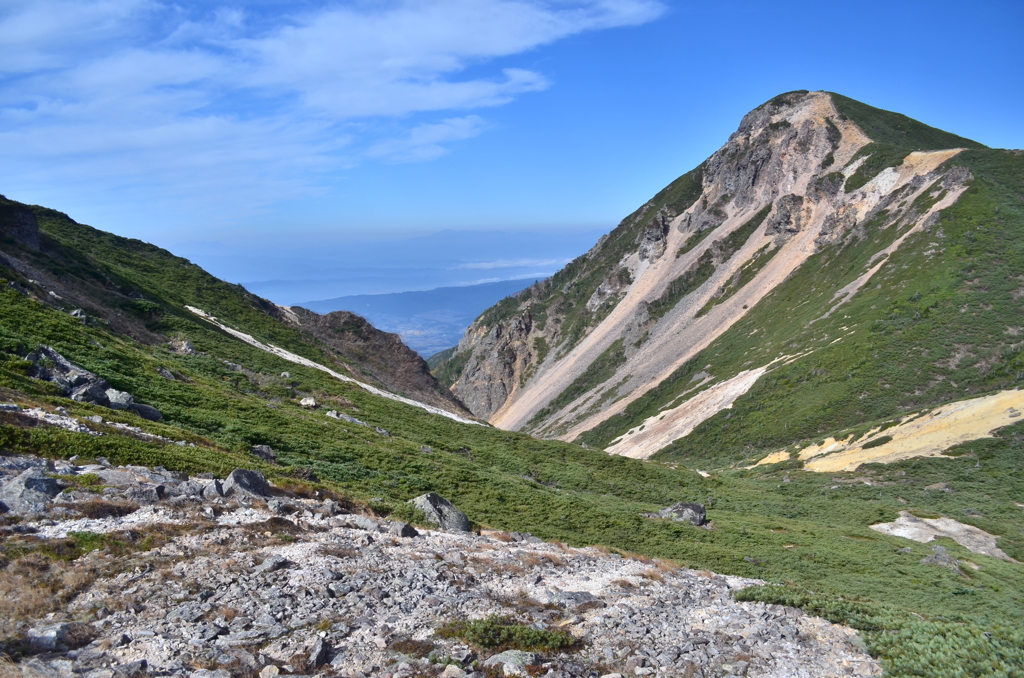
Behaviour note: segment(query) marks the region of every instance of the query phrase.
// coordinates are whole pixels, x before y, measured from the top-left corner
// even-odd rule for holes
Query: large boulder
[[[222,485],[223,496],[244,496],[263,497],[270,496],[270,486],[263,474],[257,471],[239,469],[235,469],[229,475]]]
[[[64,395],[78,401],[108,406],[106,391],[110,386],[104,379],[70,361],[50,346],[42,345],[26,357],[35,364],[31,376],[54,383],[60,386]]]
[[[539,665],[540,661],[538,655],[530,652],[512,649],[493,656],[483,662],[483,667],[496,667],[501,669],[505,675],[517,673],[524,673],[523,669],[526,667],[531,667]]]
[[[24,471],[14,478],[5,482],[0,490],[0,511],[22,516],[40,515],[46,511],[52,499],[58,495],[63,489],[57,480],[46,475],[41,468],[34,467]]]
[[[109,402],[108,406],[113,409],[120,410],[130,409],[134,403],[134,399],[129,393],[111,388],[105,390],[105,395]]]
[[[276,455],[271,446],[264,444],[258,444],[251,446],[250,451],[256,456],[270,462],[276,462]]]
[[[109,400],[106,394],[109,389],[106,381],[98,378],[97,380],[88,382],[72,388],[69,390],[65,389],[66,396],[77,402],[83,402],[107,407],[111,406]]]
[[[411,502],[416,508],[424,512],[428,521],[436,525],[444,531],[461,532],[470,532],[470,523],[466,515],[459,510],[449,501],[432,492],[414,498]]]
[[[151,421],[161,421],[163,418],[162,413],[157,409],[149,405],[138,403],[133,403],[130,408],[131,410],[144,419]]]
[[[657,516],[679,522],[688,521],[695,526],[702,526],[707,522],[706,509],[702,504],[691,502],[680,502],[657,512]]]
[[[90,642],[96,636],[96,631],[92,626],[82,623],[57,623],[37,626],[28,630],[25,640],[31,649],[37,652],[65,652],[82,647]]]

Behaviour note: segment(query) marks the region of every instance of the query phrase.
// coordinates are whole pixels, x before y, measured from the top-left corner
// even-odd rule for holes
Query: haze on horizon
[[[996,147],[1024,147],[1020,115],[1024,102],[1024,55],[1017,32],[1024,23],[1024,6],[1014,2],[929,2],[834,4],[795,2],[684,3],[671,0],[392,0],[385,2],[162,2],[158,0],[6,0],[0,8],[0,194],[62,210],[81,222],[167,247],[233,282],[314,281],[330,296],[550,275],[682,172],[694,167],[723,143],[746,111],[781,92],[804,88],[836,91]],[[423,259],[422,274],[412,274],[407,258]],[[476,250],[449,251],[459,243],[478,243]],[[375,275],[391,285],[367,286]]]

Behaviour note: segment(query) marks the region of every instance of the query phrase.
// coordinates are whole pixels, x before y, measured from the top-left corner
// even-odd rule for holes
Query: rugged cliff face
[[[357,314],[345,311],[337,311],[322,315],[300,307],[291,307],[282,311],[283,320],[298,327],[315,338],[341,358],[354,378],[379,384],[389,391],[464,416],[472,416],[466,407],[431,375],[425,360],[403,343],[398,335],[381,331]]]
[[[848,330],[833,322],[849,300],[881,279],[913,277],[892,266],[895,252],[924,252],[939,237],[931,255],[942,249],[940,217],[972,185],[984,154],[1001,153],[906,118],[826,92],[793,92],[775,98],[746,115],[726,144],[699,167],[670,185],[559,274],[488,310],[471,327],[448,364],[461,368],[452,388],[476,414],[501,427],[601,445],[618,454],[647,457],[671,445],[729,407],[765,374],[822,350],[821,340],[840,341]],[[746,320],[742,337],[779,331],[778,323],[812,300],[816,315],[786,328],[793,336],[759,352],[715,361],[740,335],[737,324]],[[800,273],[820,270],[823,258],[830,263],[811,289],[794,290],[792,280]],[[827,422],[813,429],[830,430]]]

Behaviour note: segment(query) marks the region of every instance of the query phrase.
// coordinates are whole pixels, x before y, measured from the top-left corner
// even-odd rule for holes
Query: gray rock
[[[560,591],[554,596],[555,600],[563,604],[566,608],[575,612],[581,612],[593,609],[603,608],[607,605],[598,597],[586,591]]]
[[[5,511],[16,515],[27,516],[40,514],[46,511],[52,499],[60,493],[62,488],[58,481],[46,475],[41,468],[33,467],[24,471],[14,478],[6,482],[0,490],[0,507],[0,511]]]
[[[430,492],[415,498],[411,502],[418,509],[424,512],[428,521],[438,526],[445,531],[470,532],[470,523],[466,515],[460,511],[447,500],[434,493]]]
[[[406,523],[405,522],[394,522],[389,522],[387,530],[392,535],[408,538],[417,537],[419,534],[414,527]]]
[[[380,530],[380,525],[375,521],[365,516],[359,515],[351,515],[346,517],[347,522],[354,525],[359,528],[362,529],[375,532]]]
[[[149,405],[138,403],[133,403],[130,408],[135,413],[142,418],[151,421],[161,421],[163,417],[162,413],[156,408]]]
[[[350,415],[344,413],[340,413],[337,418],[352,424],[363,426],[369,426],[368,424]]]
[[[124,492],[124,498],[141,503],[154,503],[159,501],[164,498],[164,485],[156,486],[143,486],[127,488]]]
[[[202,493],[202,497],[207,500],[212,500],[223,496],[224,494],[221,482],[215,479],[204,487]]]
[[[252,446],[250,449],[254,455],[268,461],[272,462],[276,462],[276,455],[271,446],[264,444],[258,444]]]
[[[108,406],[113,409],[118,410],[130,409],[134,403],[134,399],[129,393],[112,388],[108,388],[105,392],[108,402]]]
[[[933,548],[933,554],[920,560],[921,564],[934,564],[944,566],[954,570],[959,570],[957,559],[950,555],[948,551],[941,545],[935,545]]]
[[[680,502],[658,512],[657,516],[663,518],[667,518],[678,522],[689,521],[695,526],[699,526],[704,525],[707,521],[705,508],[702,504],[691,502]]]
[[[327,663],[330,653],[330,645],[321,638],[317,637],[308,647],[308,657],[306,669],[315,669],[320,667]]]
[[[180,483],[176,488],[177,495],[184,496],[201,497],[205,488],[200,482],[190,480]]]
[[[89,624],[75,623],[59,623],[36,626],[28,630],[25,639],[30,648],[37,652],[64,652],[82,647],[90,642],[95,636],[95,630]]]
[[[231,675],[229,671],[221,669],[217,670],[200,669],[190,673],[188,678],[231,678]]]
[[[253,569],[254,573],[273,572],[284,568],[292,564],[289,560],[279,555],[272,555],[265,560],[258,566]]]
[[[104,406],[109,406],[109,401],[106,395],[108,386],[105,380],[99,380],[95,382],[90,382],[74,388],[70,390],[68,397],[77,402],[84,402]]]
[[[495,666],[502,667],[508,663],[519,668],[538,665],[539,659],[536,654],[519,650],[508,650],[499,654],[493,656],[482,662],[485,667]]]
[[[270,495],[270,487],[262,473],[256,471],[241,469],[235,469],[229,475],[223,484],[222,491],[224,496],[249,496],[264,497]]]

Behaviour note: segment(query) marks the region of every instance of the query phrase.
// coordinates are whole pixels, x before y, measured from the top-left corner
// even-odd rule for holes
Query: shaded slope
[[[79,309],[85,318],[145,343],[160,343],[174,337],[179,321],[193,318],[184,306],[194,305],[217,317],[230,318],[236,327],[306,357],[331,364],[383,388],[399,388],[414,399],[419,397],[462,416],[468,414],[446,388],[436,383],[425,364],[397,341],[359,318],[317,320],[307,311],[301,324],[294,313],[214,277],[196,265],[148,243],[116,236],[78,223],[63,213],[0,198],[0,224],[4,238],[0,250],[0,272],[20,285],[30,296],[67,312]],[[404,356],[392,361],[391,354]]]

